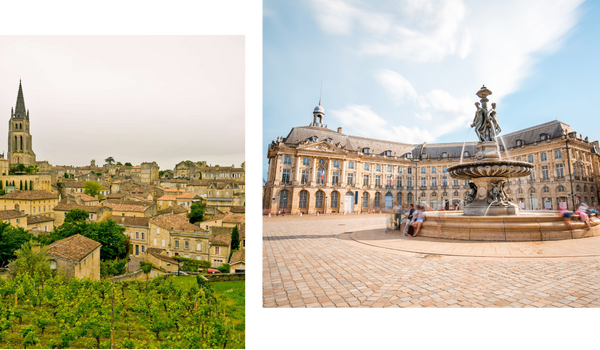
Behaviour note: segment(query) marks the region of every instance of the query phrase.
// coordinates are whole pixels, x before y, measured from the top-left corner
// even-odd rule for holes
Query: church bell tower
[[[14,110],[11,109],[11,117],[9,121],[8,144],[8,156],[9,164],[13,165],[14,164],[35,165],[36,160],[36,156],[32,149],[32,138],[30,131],[29,111],[25,107],[22,86],[20,81],[16,105]]]

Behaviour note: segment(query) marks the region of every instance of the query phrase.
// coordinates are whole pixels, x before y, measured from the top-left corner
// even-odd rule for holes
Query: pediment
[[[332,144],[326,141],[322,141],[317,143],[312,143],[310,142],[302,144],[298,146],[298,149],[305,150],[317,151],[326,152],[337,153],[343,150],[344,147],[339,147],[339,143],[335,145]]]

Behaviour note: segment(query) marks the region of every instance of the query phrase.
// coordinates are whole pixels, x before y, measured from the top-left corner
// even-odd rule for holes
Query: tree
[[[20,227],[14,227],[7,223],[0,222],[0,266],[4,266],[8,261],[16,258],[15,252],[26,242],[30,241],[34,236],[29,232]]]
[[[107,158],[106,157],[105,162],[108,163],[110,165],[114,163],[115,161],[113,157],[111,156]]]
[[[116,165],[120,166],[124,165],[120,162],[116,162],[118,163]]]
[[[222,273],[229,273],[230,271],[230,265],[228,263],[224,263],[217,267],[217,269]]]
[[[88,219],[89,215],[90,214],[86,211],[81,209],[71,209],[66,215],[64,221],[65,223],[84,222]]]
[[[38,172],[39,171],[39,167],[36,165],[27,165],[29,166],[25,166],[23,170],[24,170],[26,174],[34,174]]]
[[[240,242],[239,239],[239,232],[237,226],[237,225],[233,228],[231,236],[231,249],[234,250],[238,249],[239,247]]]
[[[28,188],[28,183],[29,182],[25,181],[24,190],[26,190],[27,192]]]
[[[33,190],[33,180],[30,180],[30,183],[29,190]],[[1,185],[1,180],[0,183]]]
[[[16,257],[17,257],[12,266],[11,273],[14,277],[26,273],[33,278],[33,279],[42,283],[52,277],[52,272],[49,261],[46,255],[47,251],[46,247],[40,247],[39,243],[25,242],[15,253]]]
[[[22,190],[23,190],[23,182],[24,181],[20,180],[20,185],[19,189]]]
[[[241,168],[244,168],[245,166],[245,162],[242,162],[241,164]]]
[[[128,166],[132,166],[132,163],[128,162],[127,162],[123,165]]]
[[[102,187],[99,182],[93,181],[86,181],[83,186],[84,190],[84,193],[89,195],[95,197],[99,194],[102,189]]]
[[[34,325],[27,325],[29,326],[25,326],[21,329],[21,333],[23,336],[23,341],[24,349],[27,349],[28,344],[29,345],[34,345],[38,344],[40,340],[39,339]]]
[[[145,262],[140,264],[140,267],[146,276],[146,289],[148,285],[148,283],[149,275],[152,270],[153,267],[151,263],[150,263]]]
[[[188,216],[190,223],[194,224],[194,223],[203,221],[204,207],[204,205],[200,202],[196,202],[191,205],[190,209],[191,209],[189,214],[188,215]]]

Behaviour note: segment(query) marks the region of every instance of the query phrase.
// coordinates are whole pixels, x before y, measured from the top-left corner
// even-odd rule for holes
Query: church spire
[[[21,81],[20,79],[18,94],[15,110],[15,115],[19,117],[25,117],[27,112],[26,111],[23,94]]]

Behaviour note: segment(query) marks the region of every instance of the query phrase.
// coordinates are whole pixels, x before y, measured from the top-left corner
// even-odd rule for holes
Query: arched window
[[[447,152],[443,152],[442,154],[442,158],[447,158],[448,156]]]
[[[543,189],[543,192],[549,192],[549,189],[546,185]]]
[[[518,191],[519,194],[522,194],[523,193],[523,189],[521,188],[519,188]]]
[[[558,190],[559,192],[563,192],[565,190],[564,186],[560,185],[559,187],[558,185]]]
[[[422,192],[420,196],[422,197],[426,197],[426,193],[424,192]]]
[[[364,192],[363,195],[363,204],[361,205],[365,208],[368,208],[369,206],[369,196],[368,192]]]
[[[529,193],[535,193],[535,188],[531,188],[529,191]]]
[[[433,197],[437,197],[437,193],[436,192],[432,192],[431,196]]]
[[[381,194],[378,191],[375,195],[374,203],[374,207],[380,207]]]
[[[579,192],[581,191],[581,189],[579,185],[576,186],[576,191]]]
[[[458,197],[459,196],[459,192],[457,191],[456,190],[453,194],[454,197]]]
[[[467,157],[466,158],[470,157],[470,153],[467,151],[466,151],[463,153],[463,157]]]

